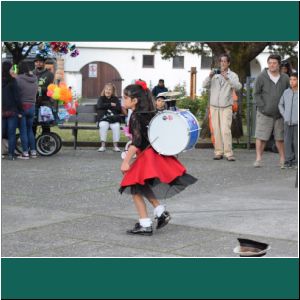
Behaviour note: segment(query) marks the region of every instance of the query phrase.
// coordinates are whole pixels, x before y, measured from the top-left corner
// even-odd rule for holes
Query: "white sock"
[[[165,210],[165,206],[163,205],[159,205],[155,208],[154,209],[154,216],[160,217]]]
[[[142,218],[144,219],[139,219],[139,222],[142,227],[150,227],[152,224],[152,222],[150,218]]]

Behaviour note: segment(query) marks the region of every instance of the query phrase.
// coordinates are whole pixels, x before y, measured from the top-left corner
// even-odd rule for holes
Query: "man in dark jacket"
[[[289,86],[289,77],[285,74],[280,74],[280,70],[281,56],[272,54],[268,58],[268,68],[264,69],[258,76],[254,85],[254,99],[257,105],[256,124],[256,129],[255,133],[256,141],[256,160],[253,167],[262,167],[262,157],[265,146],[271,135],[274,131],[274,136],[280,157],[280,167],[284,168],[285,157],[284,152],[284,123],[278,107],[279,101],[283,93]]]
[[[164,82],[164,80],[162,79],[160,79],[157,86],[154,87],[152,91],[153,96],[156,98],[158,94],[163,93],[161,92],[166,92],[169,90],[165,87]]]
[[[15,78],[15,74],[11,71],[12,63],[6,61],[2,63],[2,127],[2,139],[8,139],[8,160],[15,160],[16,136],[16,130],[18,121],[22,116],[23,110],[22,103],[20,98],[19,89]]]
[[[48,85],[53,83],[54,81],[54,75],[52,72],[45,68],[45,64],[46,58],[39,54],[38,54],[34,60],[35,64],[35,69],[32,73],[37,76],[38,82],[38,91],[36,101],[36,111],[38,112],[40,106],[44,106],[53,107],[54,102],[51,98],[47,96],[47,89]],[[50,132],[50,130],[48,126],[42,126],[43,130],[43,132]],[[36,130],[36,128],[34,128],[34,133]]]

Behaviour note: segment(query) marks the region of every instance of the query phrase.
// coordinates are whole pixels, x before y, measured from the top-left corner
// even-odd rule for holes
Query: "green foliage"
[[[38,46],[43,43],[41,42],[4,42],[3,46],[2,44],[2,49],[4,52],[8,52],[12,55],[13,59],[13,63],[16,64],[25,59],[29,54],[34,47]]]
[[[173,90],[175,92],[181,92],[182,95],[186,95],[187,94],[186,89],[186,84],[185,82],[182,84],[180,83],[175,86]]]
[[[168,59],[180,54],[181,54],[187,51],[188,52],[193,54],[202,55],[207,55],[211,53],[209,48],[208,48],[206,43],[194,42],[155,42],[152,47],[151,50],[153,52],[158,51],[162,54],[162,58],[164,59]]]
[[[200,101],[200,118],[203,120],[205,116],[209,101],[208,91],[204,91],[206,92],[203,92],[201,96],[199,97]]]
[[[194,100],[189,97],[181,98],[180,101],[177,102],[177,107],[181,109],[189,109],[198,119],[202,119],[204,118],[207,107],[208,101],[208,97],[207,92],[199,97],[196,97]]]

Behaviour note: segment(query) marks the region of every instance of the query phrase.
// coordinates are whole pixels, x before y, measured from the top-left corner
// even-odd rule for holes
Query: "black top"
[[[154,87],[152,91],[153,96],[156,97],[159,93],[166,92],[169,90],[164,86],[162,87],[158,85]]]
[[[110,98],[108,98],[105,96],[100,96],[100,98],[99,98],[96,106],[97,114],[97,120],[100,121],[106,113],[107,113],[109,109],[115,116],[118,115],[122,114],[121,105],[120,100],[116,97],[114,96]],[[116,106],[112,106],[111,104],[115,102]],[[115,122],[119,122],[121,121],[117,121]]]
[[[17,83],[15,79],[11,80],[12,81],[2,83],[2,113],[4,112],[8,112],[19,113],[23,112],[22,103],[19,94],[19,89]]]
[[[34,75],[36,75],[38,82],[39,89],[37,95],[36,104],[39,106],[44,105],[48,106],[52,106],[53,102],[52,98],[47,96],[47,87],[54,82],[54,74],[50,71],[48,69],[44,69],[40,71],[36,68],[33,72]]]
[[[133,112],[130,117],[129,126],[129,130],[132,135],[132,144],[141,150],[142,150],[146,149],[149,145],[150,143],[148,139],[148,126],[150,122],[154,115],[153,113],[143,113]]]

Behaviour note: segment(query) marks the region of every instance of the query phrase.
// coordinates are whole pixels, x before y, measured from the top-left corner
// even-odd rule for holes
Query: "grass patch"
[[[78,130],[78,141],[81,142],[98,142],[100,143],[99,131],[97,130]],[[58,126],[55,126],[50,129],[61,137],[63,141],[69,142],[73,142],[74,139],[72,134],[72,130],[68,130],[64,129],[64,130],[58,128]],[[247,129],[245,125],[243,127],[244,132],[244,136],[242,136],[237,142],[237,139],[233,138],[233,143],[241,143],[239,144],[247,143]],[[128,142],[128,138],[124,135],[123,131],[121,130],[120,138],[120,142]],[[107,142],[112,142],[112,132],[110,129],[108,132],[107,138]],[[207,139],[201,139],[201,142],[211,142],[210,138],[205,138]],[[251,137],[251,143],[255,141],[255,139]],[[201,124],[202,122],[203,121],[198,122]]]
[[[99,130],[78,130],[78,142],[99,142],[100,144]],[[56,133],[60,136],[63,141],[69,142],[73,142],[74,138],[72,134],[72,130],[70,129],[60,129],[56,126],[55,126],[51,128],[51,131]],[[121,130],[120,138],[120,142],[128,142],[128,138],[124,135],[123,131]],[[107,138],[107,142],[112,142],[112,132],[110,129],[108,132]]]

